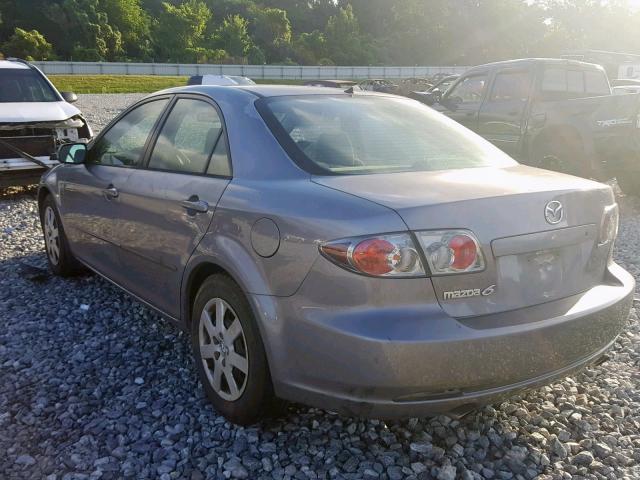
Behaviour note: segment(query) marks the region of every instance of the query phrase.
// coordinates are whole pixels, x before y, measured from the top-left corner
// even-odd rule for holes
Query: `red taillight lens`
[[[460,230],[443,230],[441,231],[426,231],[417,233],[420,240],[432,274],[437,275],[475,272],[483,270],[485,266],[483,255],[476,238],[470,231]]]
[[[373,276],[396,277],[413,277],[426,275],[410,234],[395,234],[366,238],[345,239],[326,243],[319,248],[324,256],[340,266],[353,271]]]
[[[476,244],[472,238],[467,235],[460,234],[450,238],[448,245],[453,257],[450,266],[453,270],[465,270],[475,264],[478,254]]]
[[[394,263],[400,259],[400,253],[396,246],[386,240],[380,239],[371,239],[360,242],[353,251],[352,256],[352,262],[354,267],[363,272],[372,275],[383,275],[392,272]]]

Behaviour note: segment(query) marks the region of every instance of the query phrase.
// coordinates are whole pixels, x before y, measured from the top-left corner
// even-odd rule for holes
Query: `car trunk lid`
[[[453,317],[476,316],[521,308],[566,297],[586,290],[602,281],[610,247],[598,247],[598,239],[604,208],[614,202],[611,190],[608,186],[587,180],[523,166],[504,168],[487,168],[356,176],[316,177],[315,182],[362,197],[394,209],[412,231],[463,229],[472,231],[479,241],[486,263],[484,271],[431,277],[442,308]],[[546,219],[545,210],[549,202],[561,202],[563,214],[559,222],[552,224]]]

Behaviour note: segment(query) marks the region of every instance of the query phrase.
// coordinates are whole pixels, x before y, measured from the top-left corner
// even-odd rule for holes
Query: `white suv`
[[[79,110],[70,104],[77,100],[77,95],[67,92],[59,93],[41,71],[31,64],[19,59],[0,60],[0,188],[10,186],[36,184],[45,167],[25,158],[17,152],[23,152],[34,157],[43,164],[50,165],[57,163],[56,154],[58,146],[63,143],[90,140],[93,134],[91,129]]]

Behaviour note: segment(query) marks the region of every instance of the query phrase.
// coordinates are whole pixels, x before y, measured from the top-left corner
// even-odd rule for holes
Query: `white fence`
[[[413,67],[343,66],[286,66],[264,65],[227,65],[191,64],[135,63],[71,62],[47,61],[32,62],[46,74],[109,75],[182,75],[186,76],[211,74],[216,75],[236,75],[245,76],[256,79],[277,79],[300,80],[329,78],[350,79],[381,78],[401,78],[424,77],[442,73],[460,74],[465,72],[469,67],[435,67],[417,66]]]

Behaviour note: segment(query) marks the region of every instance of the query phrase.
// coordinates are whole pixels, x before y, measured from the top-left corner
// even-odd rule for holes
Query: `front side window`
[[[528,71],[505,71],[497,74],[494,83],[493,89],[491,95],[490,100],[495,102],[512,101],[527,101],[529,94],[529,82],[530,76]]]
[[[41,76],[37,71],[31,69],[13,68],[7,68],[0,71],[0,103],[10,103],[14,102],[18,103],[37,102],[54,102],[61,101],[52,88]]]
[[[179,99],[176,103],[163,126],[149,161],[149,168],[153,169],[189,173],[205,173],[207,169],[214,150],[223,136],[222,122],[215,108],[211,105],[203,101],[190,99]],[[215,161],[221,161],[218,157]]]
[[[141,166],[144,149],[148,138],[162,112],[168,103],[167,98],[146,103],[129,112],[106,132],[104,136],[100,138],[91,150],[89,157],[89,163],[103,165],[127,167],[137,167]]]
[[[487,83],[487,75],[473,75],[475,76],[466,77],[458,83],[448,92],[447,97],[450,101],[456,104],[475,103],[482,101],[485,91]]]
[[[515,161],[489,143],[448,118],[417,102],[399,98],[362,96],[312,95],[308,96],[275,97],[259,100],[257,106],[273,132],[287,152],[301,167],[312,173],[337,175],[441,170],[479,167],[516,165]]]

